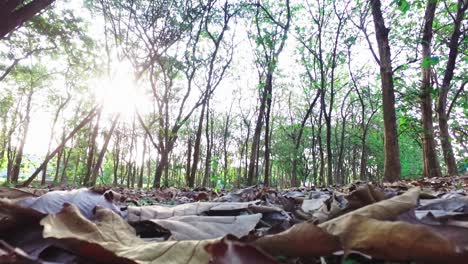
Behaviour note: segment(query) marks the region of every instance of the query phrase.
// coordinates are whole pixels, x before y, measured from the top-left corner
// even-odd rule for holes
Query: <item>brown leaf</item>
[[[199,215],[206,212],[211,211],[230,211],[243,210],[249,208],[249,206],[254,205],[260,201],[254,201],[252,202],[226,203],[222,202],[201,202],[182,204],[171,208],[157,205],[137,207],[133,206],[128,206],[128,222],[135,222],[154,219],[164,219],[176,216],[195,215]]]
[[[28,197],[37,197],[37,195],[24,190],[19,189],[15,188],[6,187],[0,186],[0,198],[17,199]]]
[[[422,261],[434,263],[464,263],[459,261],[468,256],[467,254],[449,240],[434,232],[426,226],[422,225],[418,225],[397,221],[396,222],[375,220],[358,214],[354,214],[341,219],[340,223],[334,226],[334,228],[329,230],[332,234],[340,237],[345,251],[355,250],[369,255],[375,258],[398,261],[412,260],[415,261]]]
[[[248,244],[238,242],[233,239],[232,236],[226,236],[222,240],[209,244],[205,246],[205,250],[211,254],[212,256],[211,264],[243,264],[247,263],[266,264],[278,264],[278,262],[271,257],[263,253],[253,246]]]
[[[304,223],[296,225],[281,233],[262,237],[252,242],[256,246],[269,253],[276,256],[278,255],[295,256],[322,256],[330,254],[341,249],[339,238],[329,234],[314,224],[309,222],[304,222]]]
[[[170,231],[174,240],[196,240],[218,238],[230,234],[240,237],[246,236],[252,230],[253,230],[262,217],[261,213],[252,215],[228,216],[187,216],[173,217],[166,219],[155,219],[149,220],[152,222]]]
[[[117,213],[120,213],[120,209],[111,201],[110,201],[104,196],[85,188],[68,191],[53,191],[45,194],[39,197],[28,197],[17,202],[17,205],[23,207],[30,208],[45,214],[54,213],[58,213],[62,208],[63,204],[68,203],[76,205],[83,215],[91,219],[93,218],[93,211],[96,206],[106,207]]]
[[[385,194],[378,190],[376,190],[374,186],[370,184],[360,186],[357,190],[351,192],[350,194],[345,197],[348,202],[347,206],[346,211],[351,211],[373,203],[378,202],[385,199]]]
[[[95,214],[96,221],[92,222],[81,215],[78,209],[73,205],[66,205],[58,215],[49,215],[40,222],[44,226],[43,236],[62,239],[64,243],[68,243],[75,253],[86,256],[93,259],[105,259],[111,263],[164,263],[173,264],[184,263],[203,264],[207,263],[210,257],[208,253],[203,249],[205,245],[216,240],[152,242],[146,242],[135,235],[135,230],[119,216],[110,210],[98,207]]]
[[[393,197],[389,199],[385,200],[363,207],[349,213],[320,224],[319,226],[330,232],[331,232],[335,225],[341,221],[344,217],[348,217],[350,214],[355,215],[359,215],[379,220],[393,220],[397,218],[401,214],[415,207],[416,207],[420,191],[419,187],[415,187],[401,195]]]

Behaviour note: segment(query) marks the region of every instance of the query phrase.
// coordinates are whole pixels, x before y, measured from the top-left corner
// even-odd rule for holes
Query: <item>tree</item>
[[[376,40],[378,45],[380,72],[382,93],[384,126],[385,142],[384,146],[385,150],[384,180],[392,182],[400,179],[401,169],[397,131],[395,105],[395,101],[392,64],[390,50],[388,35],[390,29],[386,28],[381,10],[381,4],[380,0],[371,0],[370,2],[374,23]]]
[[[439,88],[439,93],[437,101],[438,102],[437,107],[438,119],[440,134],[440,140],[448,175],[454,175],[458,174],[458,171],[452,145],[450,141],[450,137],[448,121],[449,116],[447,110],[447,97],[454,75],[454,71],[456,64],[457,56],[459,52],[460,38],[462,35],[461,27],[466,11],[468,8],[468,2],[465,0],[458,0],[457,3],[456,12],[455,16],[450,15],[453,20],[453,30],[449,40],[448,46],[449,48],[448,57],[444,73],[442,82]]]
[[[435,148],[434,131],[432,117],[432,85],[431,80],[432,72],[432,68],[430,64],[431,58],[432,28],[436,9],[438,1],[428,0],[426,9],[421,43],[422,49],[422,65],[421,63],[422,70],[421,91],[420,100],[421,98],[422,128],[422,140],[423,152],[424,168],[423,173],[425,177],[441,177],[441,172],[439,162]]]
[[[260,104],[257,116],[253,135],[249,165],[247,184],[252,185],[257,179],[258,164],[256,167],[257,161],[259,157],[260,137],[263,125],[263,120],[265,120],[265,132],[264,181],[265,186],[269,186],[270,164],[270,117],[273,92],[273,81],[274,73],[277,67],[278,59],[285,45],[292,17],[290,1],[286,0],[278,6],[272,3],[266,2],[262,3],[256,2],[254,6],[254,25],[256,32],[251,35],[257,46],[257,51],[256,60],[259,78]]]
[[[7,0],[0,3],[0,40],[4,38],[7,34],[13,31],[19,27],[23,25],[23,23],[29,20],[44,9],[51,5],[55,0],[34,0],[29,2],[25,5],[22,1],[14,0]]]

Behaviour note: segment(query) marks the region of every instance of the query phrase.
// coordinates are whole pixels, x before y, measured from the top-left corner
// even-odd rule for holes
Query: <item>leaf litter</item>
[[[468,212],[467,177],[445,177],[379,184],[359,182],[344,187],[305,187],[283,190],[253,186],[229,192],[216,192],[208,188],[188,189],[167,188],[154,190],[138,190],[121,187],[112,188],[104,187],[60,190],[52,189],[21,189],[0,187],[0,263],[250,263],[391,263],[468,263]]]

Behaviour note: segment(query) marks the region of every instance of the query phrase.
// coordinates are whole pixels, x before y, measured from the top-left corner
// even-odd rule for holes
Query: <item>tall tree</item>
[[[254,21],[255,33],[250,34],[257,46],[256,62],[258,70],[259,79],[260,105],[257,114],[251,148],[247,182],[250,185],[257,181],[258,175],[258,166],[260,143],[260,138],[264,122],[265,124],[265,129],[264,174],[264,184],[268,187],[270,178],[270,121],[271,107],[273,92],[273,81],[274,73],[277,68],[278,58],[284,48],[290,27],[292,16],[290,0],[286,0],[277,6],[271,2],[266,2],[260,3],[258,0],[254,5]]]
[[[453,14],[450,15],[453,20],[453,30],[448,44],[449,50],[448,58],[443,77],[442,84],[440,85],[438,99],[437,110],[441,144],[448,175],[457,175],[458,171],[454,153],[450,137],[448,121],[449,116],[447,110],[447,97],[450,90],[456,64],[457,56],[459,52],[460,38],[464,34],[466,38],[466,33],[462,33],[461,27],[468,5],[468,0],[458,0],[455,17]]]
[[[401,175],[401,169],[399,149],[397,130],[395,106],[395,101],[393,77],[392,63],[388,36],[390,29],[385,26],[385,24],[381,9],[381,0],[371,0],[370,2],[375,29],[375,34],[378,47],[381,82],[383,106],[384,130],[385,139],[384,150],[385,155],[384,172],[384,179],[391,182],[399,180]]]
[[[426,8],[424,22],[421,45],[422,49],[422,74],[420,98],[421,99],[422,129],[422,143],[424,167],[423,173],[425,177],[440,177],[441,173],[439,161],[437,155],[434,137],[432,102],[432,91],[433,89],[431,81],[432,72],[431,61],[431,51],[433,23],[438,1],[434,0],[428,0]]]

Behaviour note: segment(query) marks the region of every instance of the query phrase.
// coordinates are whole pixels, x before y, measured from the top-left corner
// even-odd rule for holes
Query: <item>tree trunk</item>
[[[211,177],[211,161],[213,145],[213,140],[214,134],[213,125],[213,118],[210,118],[209,103],[208,101],[207,105],[206,118],[206,127],[205,131],[206,141],[207,146],[206,147],[205,170],[203,178],[203,186],[207,186],[206,185]]]
[[[401,175],[401,169],[397,131],[395,105],[395,100],[392,68],[391,61],[391,57],[388,37],[389,29],[385,27],[384,21],[381,10],[381,4],[380,0],[370,0],[375,29],[376,40],[378,45],[380,61],[380,69],[382,92],[383,106],[384,128],[385,139],[384,148],[385,159],[384,170],[384,180],[391,182],[399,180]]]
[[[106,152],[107,152],[108,145],[112,136],[119,119],[119,115],[116,115],[113,120],[111,124],[111,127],[104,140],[104,144],[100,152],[94,167],[91,175],[90,180],[87,184],[89,186],[94,186],[100,169]]]
[[[154,180],[153,185],[154,188],[160,188],[161,186],[161,181],[162,175],[166,168],[168,164],[169,152],[167,149],[161,149],[161,151],[159,154],[159,158],[157,166],[155,172]]]
[[[55,0],[37,0],[29,1],[26,5],[23,1],[11,0],[7,0],[0,3],[0,40],[4,38],[7,34],[15,30],[46,8],[52,4]]]
[[[186,184],[188,185],[190,180],[191,170],[191,166],[192,148],[192,138],[193,137],[189,136],[187,144],[187,154],[186,171],[185,176],[186,180]]]
[[[49,154],[44,161],[36,170],[21,186],[23,187],[27,187],[34,179],[43,169],[48,162],[59,152],[61,148],[63,148],[68,141],[69,140],[83,127],[91,121],[93,117],[97,114],[96,109],[97,111],[97,108],[93,108],[89,114],[82,120],[78,126],[74,128],[72,132],[64,139],[62,141],[60,145],[53,151]]]
[[[247,183],[247,185],[251,185],[255,183],[259,174],[255,172],[258,170],[258,166],[255,166],[257,162],[259,153],[258,152],[260,141],[260,137],[263,124],[263,119],[265,111],[267,95],[268,93],[266,85],[263,89],[261,99],[260,106],[257,117],[256,124],[252,141],[249,165]],[[269,78],[267,75],[267,79]]]
[[[432,90],[431,77],[432,67],[428,65],[422,67],[422,76],[420,96],[421,102],[422,126],[423,129],[422,134],[423,158],[424,164],[424,177],[441,177],[441,173],[440,166],[436,151],[432,115],[432,96],[431,98]],[[431,55],[432,30],[432,26],[435,14],[437,3],[438,1],[428,0],[425,15],[425,21],[423,31],[423,36],[421,41],[423,62],[430,59]]]
[[[55,113],[54,118],[52,123],[48,146],[47,152],[46,156],[48,156],[50,152],[51,147],[55,132],[55,127],[57,123],[59,116],[59,115],[62,110],[70,100],[71,99],[70,94],[65,101],[60,104]],[[47,163],[46,165],[42,172],[41,185],[45,185],[45,183],[47,172]]]
[[[26,141],[29,128],[30,120],[30,115],[32,99],[34,91],[33,90],[31,86],[29,93],[28,93],[26,109],[25,118],[25,122],[23,126],[23,135],[20,141],[20,144],[16,153],[15,160],[12,168],[11,181],[13,183],[17,183],[19,178],[20,170],[23,157],[23,152]]]
[[[206,103],[206,99],[205,97],[205,101],[202,105],[202,107],[199,119],[196,135],[193,153],[193,161],[190,176],[187,183],[189,188],[193,188],[197,170],[198,168],[198,164],[200,156],[200,150],[201,140],[202,134],[203,122],[205,118]]]
[[[98,134],[100,119],[101,114],[101,110],[98,110],[98,112],[95,125],[94,126],[93,131],[89,140],[89,143],[86,167],[87,168],[85,176],[82,183],[86,185],[89,181],[92,173],[94,161],[94,157],[96,149],[96,139]]]
[[[439,92],[437,113],[438,111],[438,119],[440,134],[440,140],[448,175],[458,175],[458,170],[451,143],[448,123],[447,102],[447,96],[450,89],[450,84],[453,78],[456,61],[459,50],[461,32],[460,28],[466,11],[468,7],[468,3],[463,0],[458,0],[457,11],[453,24],[454,29],[450,38],[448,59],[443,79],[442,86]]]

